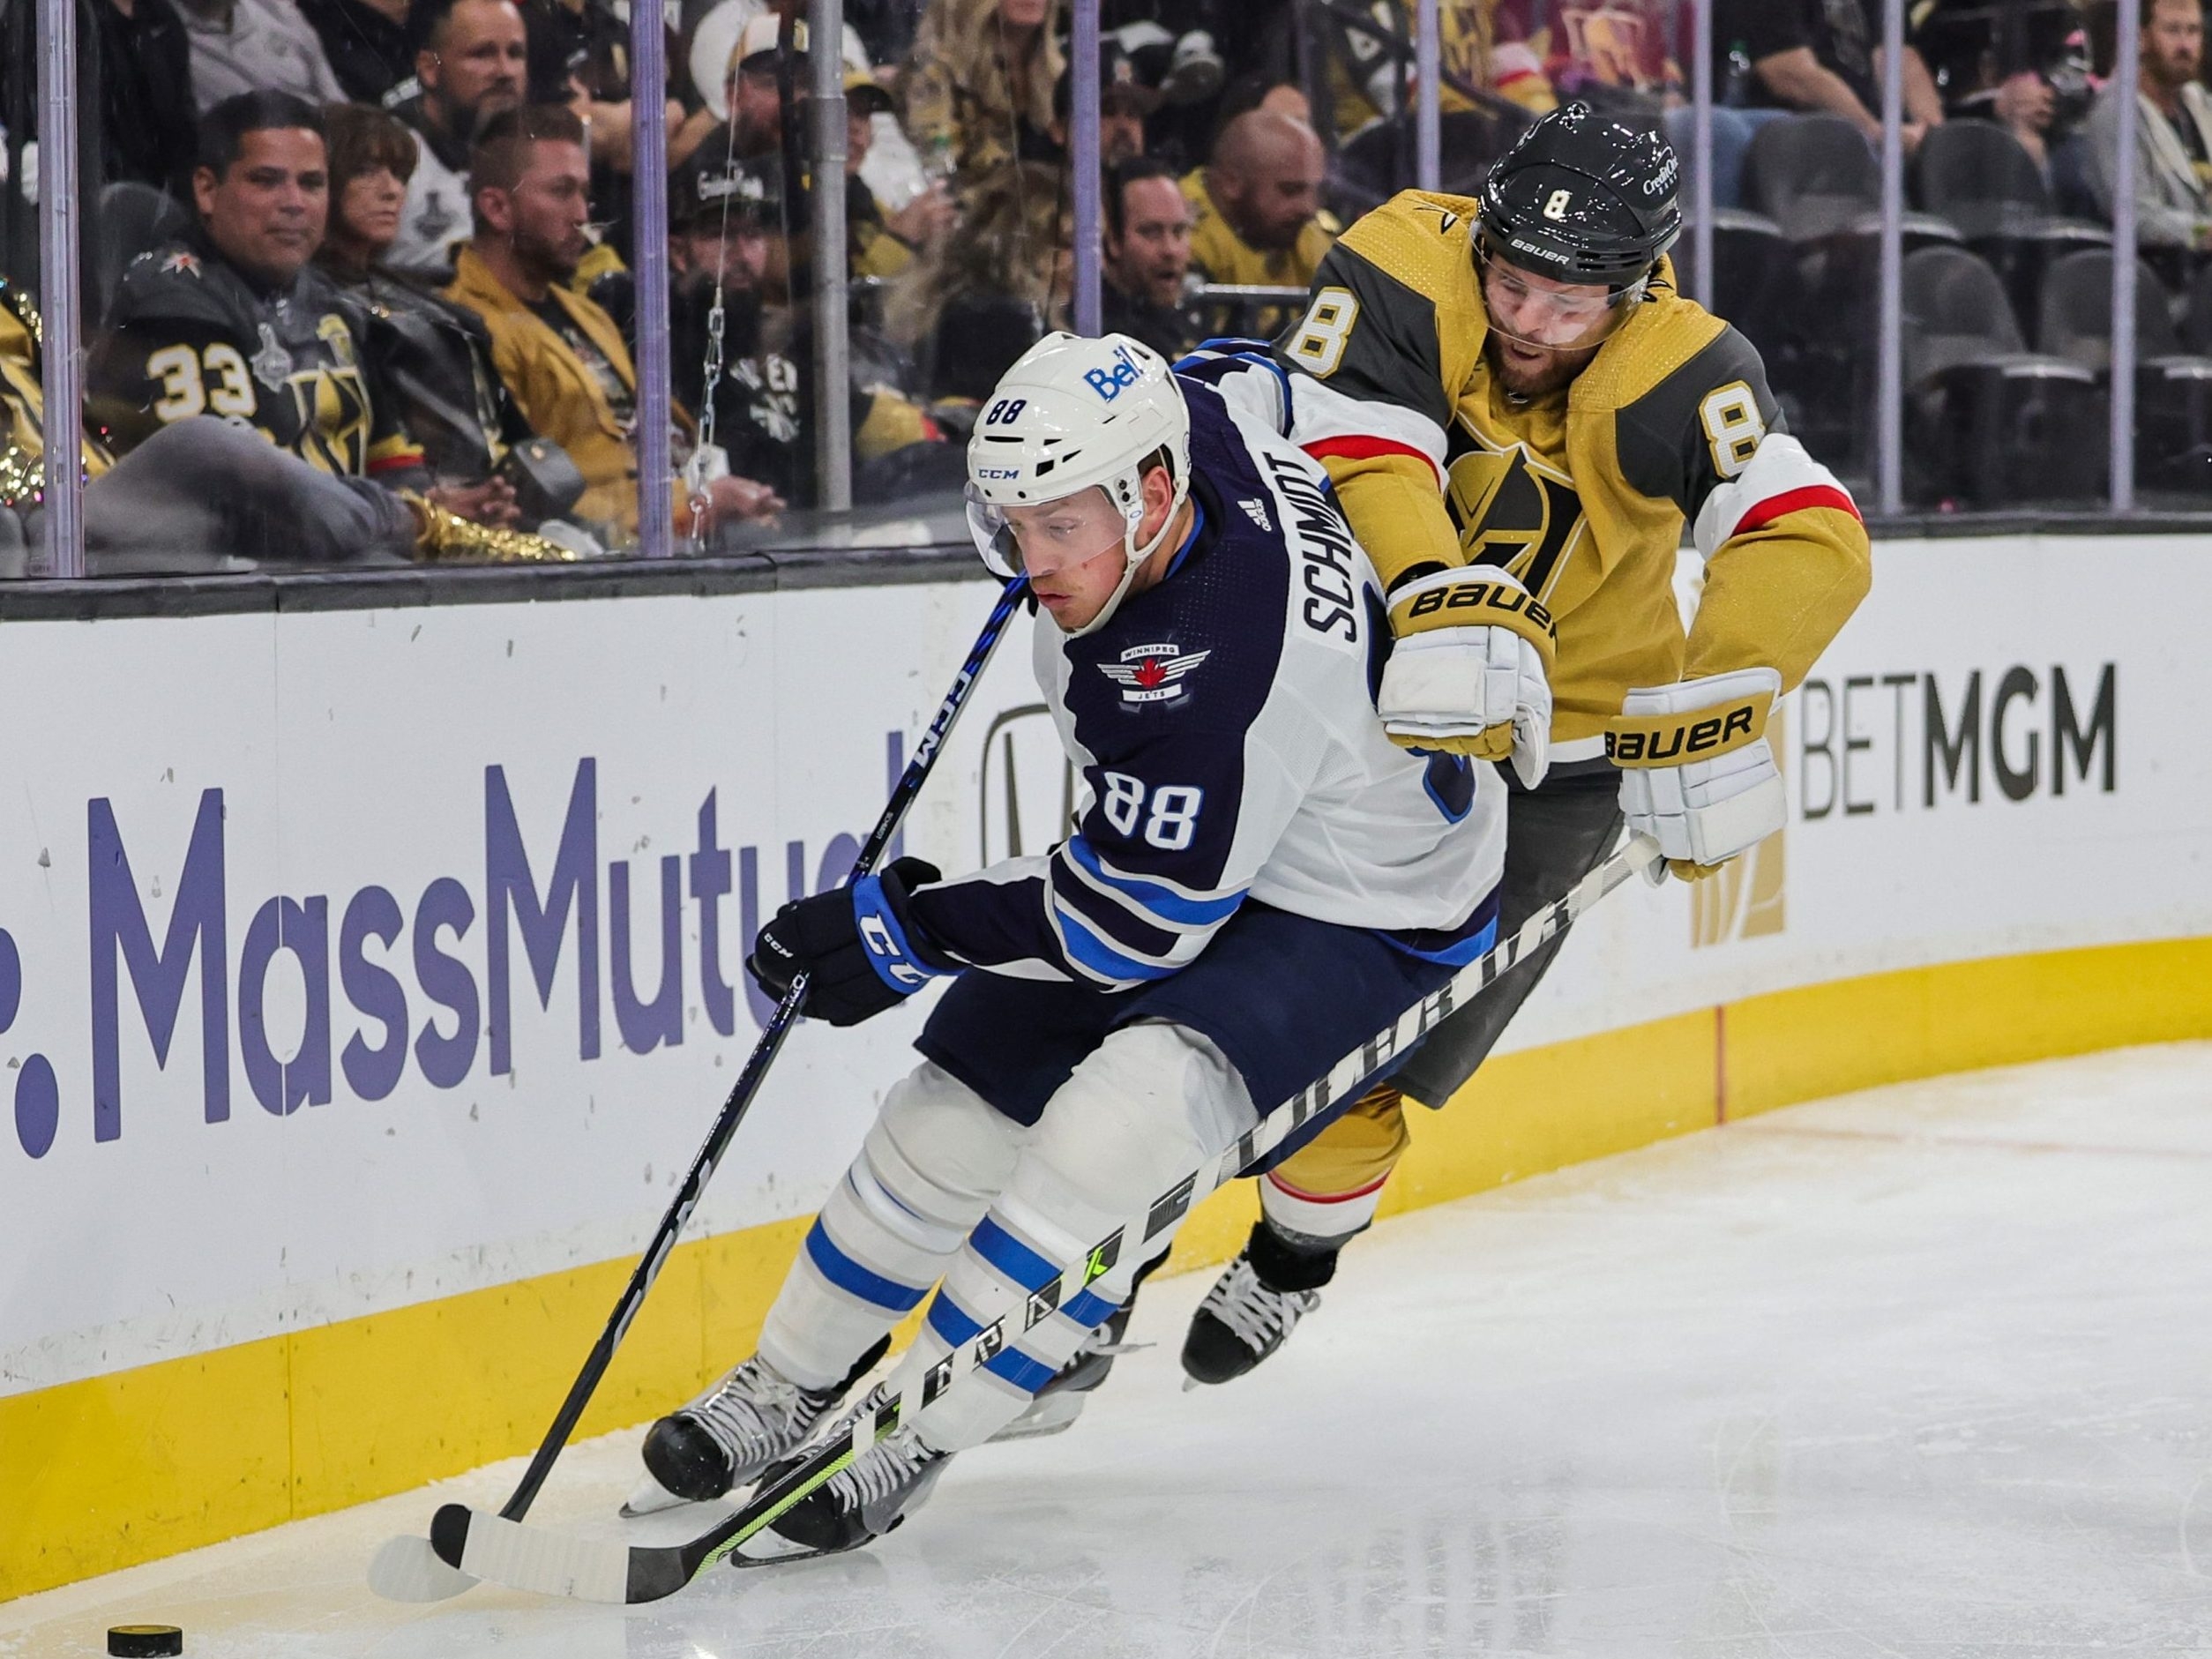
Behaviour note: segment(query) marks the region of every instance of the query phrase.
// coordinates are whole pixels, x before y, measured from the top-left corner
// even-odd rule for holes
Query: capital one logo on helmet
[[[1095,368],[1085,371],[1082,377],[1106,402],[1112,402],[1126,389],[1139,383],[1142,371],[1125,347],[1117,346],[1115,349],[1116,363],[1110,367]]]

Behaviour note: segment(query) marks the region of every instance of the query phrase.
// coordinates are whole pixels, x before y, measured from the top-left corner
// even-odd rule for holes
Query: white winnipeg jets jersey
[[[1104,628],[1072,639],[1042,612],[1035,622],[1035,669],[1085,792],[1072,833],[1049,854],[1013,859],[915,893],[916,915],[931,941],[979,968],[1027,977],[1080,980],[1118,990],[1160,979],[1191,963],[1240,905],[1252,900],[1321,921],[1380,931],[1401,948],[1438,960],[1469,960],[1492,939],[1504,846],[1504,787],[1493,768],[1452,756],[1414,756],[1386,737],[1372,700],[1390,640],[1375,573],[1350,534],[1321,467],[1201,383],[1184,378],[1197,523],[1159,584],[1126,600]]]

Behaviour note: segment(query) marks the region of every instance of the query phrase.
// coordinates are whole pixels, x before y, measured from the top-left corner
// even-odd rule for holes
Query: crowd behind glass
[[[80,0],[84,524],[92,574],[452,559],[569,560],[634,547],[639,524],[630,22],[610,0]],[[680,551],[741,548],[803,527],[818,493],[807,101],[815,50],[837,54],[847,107],[846,231],[853,497],[863,517],[904,515],[958,498],[965,436],[998,375],[1045,330],[1072,325],[1070,18],[1065,0],[848,0],[843,39],[820,42],[766,0],[690,0],[670,20],[665,133],[675,526]],[[2143,0],[2139,65],[2113,74],[2113,8],[2061,0],[1914,0],[1903,60],[1905,501],[1917,512],[2092,506],[2103,495],[2119,100],[2137,97],[2138,477],[2145,503],[2189,507],[2212,495],[2212,124],[2200,0]],[[1714,303],[1759,346],[1793,430],[1845,475],[1871,468],[1882,58],[1879,0],[1713,0],[1711,151],[1696,154],[1688,0],[1439,0],[1442,190],[1465,195],[1535,115],[1571,99],[1663,131],[1711,182]],[[1102,0],[1101,65],[1102,322],[1176,356],[1206,337],[1279,333],[1340,228],[1416,179],[1416,15],[1398,0]],[[38,542],[42,453],[63,425],[41,406],[35,0],[0,0],[0,572],[22,575]],[[1694,287],[1686,235],[1669,277]]]

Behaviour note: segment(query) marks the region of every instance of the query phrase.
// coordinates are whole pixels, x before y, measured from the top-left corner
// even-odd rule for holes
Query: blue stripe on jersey
[[[830,1239],[818,1217],[805,1237],[804,1246],[810,1259],[831,1283],[870,1304],[893,1312],[904,1313],[920,1303],[928,1289],[908,1287],[872,1272],[844,1252]]]
[[[1192,528],[1177,549],[1162,579],[1173,576],[1197,542],[1206,526],[1206,515],[1202,505],[1194,495],[1188,497],[1193,514]]]
[[[979,1223],[968,1242],[984,1260],[1026,1291],[1033,1293],[1060,1276],[1052,1264],[1005,1230],[987,1214]],[[1087,1290],[1080,1290],[1062,1304],[1058,1311],[1087,1330],[1102,1322],[1120,1305]]]
[[[1454,967],[1464,967],[1491,948],[1498,932],[1499,890],[1494,887],[1457,930],[1377,930],[1378,934],[1393,947],[1423,960]]]
[[[1096,881],[1130,899],[1161,919],[1172,923],[1192,926],[1215,926],[1235,913],[1248,890],[1244,888],[1214,899],[1192,899],[1155,882],[1110,871],[1080,832],[1065,842],[1063,851]]]
[[[1146,983],[1168,977],[1177,970],[1173,967],[1140,960],[1112,947],[1081,923],[1063,905],[1057,909],[1070,960],[1101,978],[1119,985]]]
[[[984,1362],[983,1368],[1024,1391],[1035,1395],[1056,1375],[1054,1370],[1009,1346]],[[930,1329],[950,1346],[956,1349],[975,1337],[983,1327],[952,1301],[941,1289],[931,1303],[925,1319]]]
[[[1105,888],[1090,885],[1065,862],[1056,860],[1050,871],[1050,886],[1056,908],[1073,914],[1080,922],[1122,951],[1141,960],[1169,960],[1189,941],[1192,935],[1174,929]]]

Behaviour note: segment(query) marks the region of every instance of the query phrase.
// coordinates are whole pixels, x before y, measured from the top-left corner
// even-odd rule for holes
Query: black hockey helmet
[[[1587,105],[1574,102],[1539,118],[1491,169],[1482,191],[1476,235],[1491,250],[1536,273],[1563,280],[1624,288],[1647,277],[1679,234],[1683,221],[1676,191],[1680,170],[1675,152],[1661,135],[1601,117]]]

